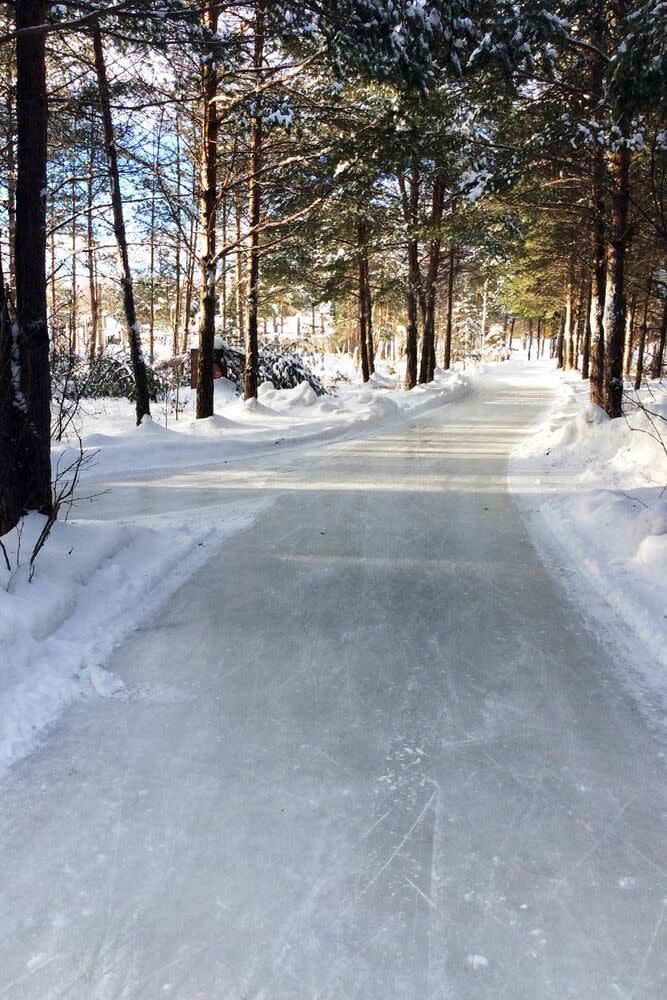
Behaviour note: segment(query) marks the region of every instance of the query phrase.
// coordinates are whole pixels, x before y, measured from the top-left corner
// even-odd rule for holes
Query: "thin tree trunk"
[[[115,236],[118,250],[125,316],[128,329],[132,365],[136,391],[136,424],[140,424],[144,416],[150,415],[150,405],[146,367],[142,349],[139,325],[137,320],[124,217],[116,148],[110,104],[109,92],[100,27],[96,23],[93,33],[94,56],[104,128],[105,145],[110,181]]]
[[[611,153],[611,170],[614,188],[612,195],[611,234],[604,320],[605,342],[605,410],[612,419],[622,416],[623,379],[623,359],[625,324],[625,265],[628,237],[629,175],[630,153],[626,143],[622,139],[622,145]],[[625,127],[620,131],[625,135]]]
[[[193,207],[193,212],[190,225],[188,256],[186,272],[183,324],[183,338],[182,347],[183,353],[187,352],[189,344],[192,307],[194,295],[194,279],[196,259],[196,248],[199,238],[199,221]]]
[[[375,373],[375,350],[373,336],[372,305],[372,295],[371,291],[368,254],[366,254],[364,259],[365,277],[365,297],[366,319],[366,334],[368,353],[368,363],[370,375]]]
[[[485,280],[483,290],[483,300],[481,326],[481,348],[482,350],[485,342],[488,310],[488,288],[489,280],[487,276]]]
[[[542,318],[538,317],[537,323],[536,346],[536,357],[539,361],[541,351],[542,339]]]
[[[573,262],[570,261],[568,272],[565,312],[564,357],[564,369],[569,370],[574,367],[574,316],[573,285],[574,281],[573,274]]]
[[[227,286],[227,260],[228,216],[228,204],[227,193],[225,189],[222,198],[222,233],[223,249],[221,259],[221,269],[222,285],[221,289],[222,297],[222,325],[223,335],[226,339],[227,333],[228,305]]]
[[[592,279],[589,279],[587,289],[586,306],[583,319],[584,323],[584,329],[582,349],[582,379],[588,379],[590,371],[591,335],[591,318],[592,292]]]
[[[641,387],[644,369],[644,355],[648,323],[648,316],[652,285],[651,277],[648,280],[644,304],[643,315],[638,344],[638,354],[636,374],[634,387],[637,392]]]
[[[454,272],[455,268],[455,248],[453,243],[449,252],[447,312],[446,318],[445,341],[444,357],[443,366],[444,370],[449,370],[451,366],[451,358],[453,315]]]
[[[662,376],[662,372],[667,334],[667,300],[664,306],[659,336],[653,356],[651,368],[651,379],[660,379]]]
[[[626,316],[623,367],[624,376],[629,376],[631,371],[634,349],[634,336],[635,320],[637,304],[637,294],[633,293]]]
[[[406,338],[406,360],[405,389],[410,391],[417,383],[418,312],[420,285],[420,276],[418,246],[414,230],[418,216],[419,176],[417,164],[414,164],[409,178],[410,190],[408,195],[404,174],[399,174],[399,181],[404,209],[405,222],[408,228],[407,248],[408,266],[408,284],[406,292],[407,319]]]
[[[175,127],[176,133],[176,219],[177,223],[176,234],[175,261],[175,293],[172,344],[172,353],[175,357],[179,352],[181,313],[181,244],[182,240],[181,227],[182,214],[181,209],[182,187],[181,148],[180,116],[177,112]]]
[[[8,278],[10,294],[15,293],[15,250],[16,206],[16,163],[14,139],[15,130],[14,85],[10,68],[8,68],[6,82],[7,90],[6,113],[7,111],[6,160],[7,169],[6,174],[7,202],[8,236],[9,248],[8,246]]]
[[[364,383],[368,382],[370,375],[368,357],[367,334],[367,318],[366,277],[365,266],[363,258],[361,256],[358,263],[358,336],[359,356],[361,361],[362,375],[362,379]]]
[[[257,397],[259,365],[258,330],[259,285],[260,271],[260,240],[259,227],[261,216],[261,183],[260,176],[262,161],[262,128],[261,85],[264,54],[264,5],[262,0],[255,0],[255,28],[253,62],[255,73],[255,90],[250,130],[249,215],[248,308],[248,320],[245,345],[244,399],[249,400]]]
[[[528,348],[527,355],[527,360],[530,361],[531,360],[531,356],[533,341],[533,320],[532,316],[529,320]]]
[[[94,242],[93,217],[93,182],[94,160],[94,139],[91,131],[91,141],[87,180],[87,252],[89,295],[90,310],[91,316],[89,351],[89,357],[93,360],[97,356],[99,335],[98,328],[99,324],[97,290],[96,284]]]
[[[77,234],[77,199],[76,180],[72,180],[71,201],[72,226],[71,239],[71,287],[69,324],[70,330],[69,344],[70,354],[75,354],[77,350]],[[76,160],[73,164],[73,174],[76,175]]]
[[[244,276],[244,267],[242,233],[242,189],[237,188],[235,200],[235,225],[237,249],[236,254],[236,304],[238,333],[241,343],[245,341]]]
[[[516,318],[515,316],[512,316],[510,323],[509,344],[509,350],[511,353],[512,349],[513,341]]]
[[[434,235],[430,244],[426,286],[422,291],[424,303],[423,312],[423,327],[422,350],[419,375],[419,382],[423,384],[433,381],[435,365],[435,318],[436,290],[440,261],[441,240],[439,235]],[[434,181],[431,217],[431,225],[433,232],[437,234],[442,218],[444,203],[445,187],[441,178],[437,175]]]
[[[604,406],[604,378],[605,356],[604,319],[606,292],[606,235],[607,225],[604,195],[605,167],[603,150],[596,142],[591,179],[592,235],[592,279],[591,302],[589,317],[590,327],[590,401],[592,405]],[[604,69],[603,58],[599,53],[602,48],[598,32],[594,30],[592,40],[594,47],[589,52],[590,68],[591,116],[595,116],[604,96]],[[605,6],[602,0],[596,0],[594,8],[597,22],[600,26],[605,20]]]
[[[566,311],[561,314],[559,325],[559,331],[556,339],[555,350],[555,356],[557,360],[557,368],[562,369],[564,366],[564,351],[566,324],[567,320]]]
[[[163,116],[161,116],[153,151],[154,171],[151,181],[150,236],[150,256],[149,269],[150,273],[149,290],[149,357],[151,366],[154,362],[155,352],[155,268],[156,246],[156,216],[157,196],[156,181],[155,177],[159,166],[161,140],[162,120]]]
[[[214,411],[214,363],[216,284],[217,149],[219,123],[217,99],[218,75],[214,54],[210,51],[202,66],[203,125],[200,159],[200,206],[202,251],[200,257],[200,311],[196,417],[200,419],[212,416]],[[218,4],[211,0],[201,0],[201,22],[206,40],[216,35],[218,26]]]

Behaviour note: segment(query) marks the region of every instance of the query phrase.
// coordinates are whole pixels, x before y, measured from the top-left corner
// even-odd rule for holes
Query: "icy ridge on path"
[[[538,556],[507,486],[507,458],[521,436],[533,430],[554,395],[523,363],[492,368],[469,395],[414,421],[395,424],[372,437],[331,446],[319,465],[293,464],[279,484],[280,496],[116,650],[107,665],[125,684],[112,697],[76,701],[40,749],[16,766],[4,785],[0,827],[0,997],[12,1000],[353,1000],[656,1000],[667,995],[667,792],[662,740],[617,678],[616,648],[603,642]],[[236,501],[257,493],[257,462],[246,479],[238,469]],[[136,489],[147,513],[151,488]]]

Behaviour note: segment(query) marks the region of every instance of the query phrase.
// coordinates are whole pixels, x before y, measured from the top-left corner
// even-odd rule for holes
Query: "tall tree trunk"
[[[46,264],[47,117],[47,100],[44,32],[27,30],[44,23],[46,16],[46,0],[22,0],[16,7],[16,61],[17,165],[15,255],[16,281],[16,320],[10,327],[4,300],[0,305],[0,453],[0,535],[11,529],[25,511],[36,509],[48,515],[52,510],[50,443],[50,386]]]
[[[262,123],[261,90],[264,44],[265,17],[263,0],[255,0],[255,28],[253,61],[255,89],[250,127],[249,216],[248,308],[248,318],[245,347],[244,398],[248,400],[257,397],[259,365],[258,321],[260,265],[260,238],[259,227],[261,216]]]
[[[663,311],[659,337],[654,351],[651,368],[651,379],[659,379],[662,377],[662,371],[664,359],[665,345],[667,338],[667,301],[665,301]]]
[[[182,220],[181,204],[182,192],[181,143],[180,116],[177,112],[175,125],[176,139],[176,231],[175,262],[175,284],[172,341],[172,353],[175,357],[179,352],[181,313],[181,252],[182,234],[181,230]]]
[[[638,354],[636,374],[634,387],[637,392],[641,387],[644,369],[644,355],[648,323],[648,316],[652,285],[651,279],[649,276],[644,304],[643,315],[638,344]]]
[[[630,301],[630,305],[626,315],[624,348],[623,369],[625,377],[629,376],[631,371],[634,351],[634,336],[635,320],[637,304],[637,294],[633,293]]]
[[[228,204],[227,191],[225,190],[222,197],[222,237],[223,245],[221,257],[221,269],[222,285],[221,289],[222,303],[222,325],[223,335],[226,339],[227,333],[228,316],[227,273],[227,255],[228,225]]]
[[[185,279],[185,286],[182,343],[182,352],[187,352],[189,345],[192,307],[194,295],[194,279],[197,256],[196,248],[199,240],[199,219],[196,213],[196,207],[194,204],[190,225],[188,254]]]
[[[7,90],[6,111],[7,115],[6,174],[7,202],[8,236],[8,279],[10,294],[15,293],[15,249],[16,205],[16,162],[14,141],[15,137],[14,82],[12,78],[11,68],[8,68],[6,82]]]
[[[541,352],[542,340],[542,318],[538,317],[537,323],[536,344],[536,358],[539,360]]]
[[[488,311],[488,288],[489,280],[487,276],[485,280],[483,288],[483,300],[481,326],[481,349],[483,350],[486,337],[486,331]]]
[[[530,361],[531,360],[531,356],[533,341],[533,326],[534,322],[532,316],[529,320],[528,346],[527,355],[527,360]]]
[[[367,311],[366,278],[365,263],[363,257],[360,256],[358,264],[358,342],[362,373],[362,379],[364,383],[368,382],[370,375],[368,355],[367,336]]]
[[[200,199],[202,251],[200,257],[200,312],[196,415],[198,419],[210,417],[214,411],[214,365],[216,282],[217,148],[219,121],[217,101],[218,75],[214,52],[210,51],[202,64],[203,125],[200,160]],[[219,5],[214,0],[201,0],[201,22],[205,39],[209,41],[217,34]]]
[[[76,176],[74,176],[71,188],[71,207],[72,221],[71,244],[71,283],[69,327],[70,331],[69,342],[70,354],[75,354],[77,350],[77,303],[78,299],[77,282],[77,199]],[[72,166],[73,174],[76,175],[77,165],[75,159]]]
[[[455,264],[455,246],[452,244],[449,251],[448,268],[448,289],[444,357],[443,366],[444,370],[449,370],[451,366],[451,349],[452,343],[453,309],[454,278]]]
[[[94,148],[94,139],[91,131],[91,144],[90,148],[87,178],[87,255],[90,311],[91,315],[90,338],[88,349],[90,358],[94,359],[98,353],[99,330],[99,316],[95,269],[93,215],[94,201],[93,195]]]
[[[605,356],[604,316],[605,309],[607,260],[606,255],[607,222],[604,195],[605,172],[604,151],[597,142],[593,154],[590,191],[592,214],[592,284],[590,314],[590,401],[592,405],[604,406],[604,378]],[[604,62],[602,37],[606,23],[606,7],[603,0],[595,0],[594,8],[595,20],[591,40],[593,46],[589,52],[590,70],[590,110],[592,118],[596,117],[605,95],[604,80]]]
[[[628,236],[629,178],[630,153],[626,141],[622,138],[621,145],[611,153],[611,171],[613,183],[611,221],[611,233],[604,319],[605,343],[605,410],[612,419],[622,416],[623,379],[623,359],[625,324],[625,266]],[[621,135],[625,137],[627,124],[624,120]]]
[[[585,312],[583,317],[584,329],[582,351],[582,379],[588,379],[590,372],[591,338],[591,318],[592,294],[592,279],[589,279],[588,286]]]
[[[111,189],[114,231],[117,245],[120,266],[124,308],[130,344],[131,359],[136,391],[136,417],[138,426],[145,415],[150,415],[150,405],[146,367],[142,349],[139,325],[137,320],[131,271],[130,267],[114,132],[111,112],[109,92],[101,34],[99,24],[95,24],[93,35],[95,64],[104,128],[105,146]]]
[[[573,348],[571,363],[571,368],[575,370],[579,368],[579,359],[581,352],[581,333],[582,321],[584,314],[584,306],[586,291],[586,284],[582,277],[579,284],[576,307],[574,318],[574,325]]]
[[[557,368],[561,370],[564,366],[564,351],[566,324],[567,320],[566,314],[566,310],[562,310],[559,321],[559,327],[555,345],[555,357],[557,361]]]
[[[573,273],[573,261],[569,262],[566,292],[565,315],[564,350],[564,362],[563,366],[565,370],[569,370],[573,367],[574,349],[574,317],[573,284],[574,280]]]
[[[418,314],[418,306],[420,294],[420,274],[418,246],[415,229],[418,217],[419,179],[418,165],[414,163],[408,181],[410,189],[408,194],[405,175],[399,173],[399,182],[404,210],[404,215],[408,233],[406,244],[408,263],[408,281],[406,293],[407,318],[406,339],[406,370],[404,387],[408,390],[414,388],[417,383]]]
[[[242,188],[237,187],[235,199],[235,224],[237,249],[236,254],[236,303],[238,335],[242,344],[246,334],[245,330],[244,287],[244,268],[242,234]]]
[[[366,335],[368,351],[368,363],[370,375],[375,373],[375,349],[373,337],[372,296],[370,280],[369,263],[368,253],[364,258],[365,280],[366,325]]]
[[[516,317],[512,316],[510,323],[509,330],[510,330],[509,335],[509,350],[511,353],[512,349],[513,341],[515,325],[516,321]]]
[[[445,186],[439,175],[434,180],[431,216],[430,221],[433,233],[429,248],[428,265],[425,287],[422,291],[424,303],[423,312],[423,327],[422,350],[419,375],[419,382],[423,384],[433,381],[435,365],[435,317],[436,293],[440,262],[441,240],[438,230],[441,223],[444,205]]]

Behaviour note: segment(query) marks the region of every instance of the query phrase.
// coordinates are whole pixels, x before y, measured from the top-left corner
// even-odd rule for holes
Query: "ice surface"
[[[447,409],[359,442],[330,446],[319,465],[293,470],[279,498],[115,652],[108,665],[125,683],[118,695],[75,705],[42,749],[19,765],[1,788],[0,997],[12,1000],[251,1000],[611,1000],[657,1000],[667,994],[667,793],[661,741],[609,667],[612,655],[538,558],[506,486],[506,455],[548,402],[549,390],[513,381],[503,368],[480,379],[476,393]]]

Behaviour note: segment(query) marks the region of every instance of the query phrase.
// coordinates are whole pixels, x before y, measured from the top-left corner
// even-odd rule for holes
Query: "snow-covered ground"
[[[202,422],[193,420],[194,393],[184,389],[178,418],[163,407],[154,407],[154,419],[135,427],[134,408],[127,400],[84,400],[78,423],[85,451],[93,460],[82,473],[78,494],[97,498],[78,502],[66,522],[58,521],[38,558],[30,582],[30,556],[45,519],[35,514],[25,519],[21,530],[4,537],[10,569],[0,560],[0,647],[12,651],[0,670],[0,772],[34,747],[44,730],[73,699],[93,690],[102,695],[112,694],[121,682],[102,667],[113,647],[196,571],[226,538],[248,525],[276,494],[277,485],[295,461],[313,461],[326,444],[377,431],[461,396],[469,386],[468,376],[439,372],[435,384],[405,393],[382,373],[370,386],[342,384],[334,395],[318,398],[307,384],[283,392],[261,386],[258,404],[246,407],[227,380],[216,381],[215,416]],[[71,441],[54,447],[54,462],[66,467],[76,454]],[[150,504],[142,501],[148,487]]]
[[[112,652],[108,666],[125,684],[113,697],[78,698],[44,743],[3,782],[0,815],[0,997],[4,1000],[483,1000],[662,1000],[667,994],[667,788],[661,734],[654,731],[614,673],[623,669],[582,602],[573,602],[537,554],[507,485],[507,457],[519,438],[534,431],[554,392],[535,367],[520,361],[491,367],[466,396],[419,419],[389,423],[371,437],[286,450],[282,467],[268,450],[220,469],[133,478],[98,503],[142,505],[149,526],[168,501],[199,514],[279,490],[281,495]]]
[[[535,379],[555,388],[555,403],[547,418],[515,451],[510,467],[510,485],[531,513],[530,523],[537,546],[549,557],[568,566],[567,584],[585,608],[607,620],[604,625],[627,626],[643,641],[646,655],[626,656],[627,680],[667,710],[667,384],[654,382],[637,394],[628,389],[625,419],[609,420],[603,411],[588,404],[588,384],[577,375],[558,375],[548,361],[534,367]]]

